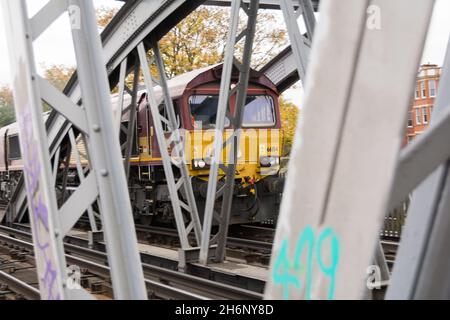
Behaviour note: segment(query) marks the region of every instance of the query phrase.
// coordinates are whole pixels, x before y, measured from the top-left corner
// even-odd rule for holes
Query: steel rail
[[[262,241],[256,240],[237,237],[233,237],[229,236],[227,239],[227,244],[231,247],[235,247],[247,249],[260,251],[266,253],[270,253],[272,246],[272,242]],[[169,228],[154,226],[150,226],[136,225],[136,231],[145,233],[149,233],[153,235],[165,236],[177,238],[176,230]],[[22,225],[19,226],[22,228],[29,228]],[[265,231],[270,230],[267,228],[262,229]]]
[[[209,298],[178,288],[154,281],[155,280],[145,279],[145,283],[148,291],[155,293],[159,297],[169,299],[196,300],[208,300]],[[102,264],[87,260],[70,254],[66,254],[66,259],[68,264],[73,264],[89,270],[89,272],[105,278],[110,278],[110,268],[105,265],[107,262],[107,255],[98,251],[98,254],[102,254]],[[11,283],[17,287],[17,291],[13,290],[14,292],[26,294],[33,298],[37,297],[32,295],[31,289],[26,287],[24,283],[8,274],[4,275],[0,274],[0,281],[4,279],[7,284]],[[19,239],[4,235],[0,233],[0,241],[3,242],[32,251],[33,251],[33,244],[29,242]],[[83,248],[72,245],[66,244],[73,253],[82,254],[84,253]],[[38,300],[40,296],[39,291],[35,288]],[[90,255],[93,256],[93,249]],[[23,237],[23,232],[19,235]]]
[[[227,244],[231,247],[237,247],[260,251],[265,252],[271,252],[272,243],[268,242],[255,240],[236,237],[227,237]],[[142,232],[147,232],[153,234],[168,236],[173,237],[177,237],[176,231],[173,229],[161,227],[157,227],[151,226],[149,227],[136,225],[136,230]]]
[[[142,265],[146,278],[157,278],[164,282],[185,287],[190,290],[199,291],[203,293],[207,293],[211,298],[238,299],[261,299],[262,295],[248,290],[240,289],[235,287],[201,278],[169,269],[143,263]],[[65,244],[66,251],[67,251],[73,254],[78,254],[103,263],[107,263],[107,255],[103,252],[69,244]]]
[[[0,282],[8,286],[9,290],[16,294],[20,294],[24,297],[29,300],[40,300],[40,294],[39,290],[35,288],[23,281],[19,279],[15,278],[9,274],[3,271],[0,271]]]

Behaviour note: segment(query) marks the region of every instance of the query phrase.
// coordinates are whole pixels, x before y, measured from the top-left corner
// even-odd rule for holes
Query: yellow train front
[[[282,190],[283,180],[279,175],[282,146],[282,135],[278,101],[279,95],[273,83],[262,74],[252,70],[247,94],[247,98],[243,119],[236,171],[231,223],[270,222],[276,218]],[[188,166],[200,215],[202,216],[206,197],[210,160],[215,132],[215,124],[218,102],[222,65],[217,65],[190,72],[172,79],[168,83],[185,149],[185,160]],[[173,215],[161,157],[149,106],[145,94],[141,92],[136,124],[135,142],[130,172],[130,194],[136,217],[144,224],[154,223],[173,224]],[[223,142],[236,132],[227,119],[225,125],[226,129],[223,133]],[[229,146],[223,150],[222,159],[223,163],[228,164]],[[219,170],[218,186],[224,183],[224,172]],[[231,96],[229,104],[231,112],[235,104],[235,96]],[[238,82],[236,69],[233,73],[232,83]],[[128,126],[128,115],[124,114],[123,126]],[[216,203],[216,208],[220,211],[220,198]],[[157,95],[160,101],[162,92],[157,90]],[[160,109],[164,115],[164,107],[162,103]],[[175,166],[175,174],[179,174]]]

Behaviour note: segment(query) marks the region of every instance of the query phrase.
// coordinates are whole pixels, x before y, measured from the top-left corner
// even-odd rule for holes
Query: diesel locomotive
[[[280,175],[280,159],[283,147],[283,136],[278,99],[279,94],[275,86],[264,74],[251,70],[238,150],[231,223],[268,222],[276,218],[284,180]],[[185,150],[185,158],[189,171],[200,215],[203,213],[206,196],[211,152],[215,133],[215,122],[218,104],[222,65],[220,64],[192,71],[169,80],[168,84]],[[129,111],[131,107],[137,108],[136,120],[133,126],[133,141],[129,175],[129,192],[135,218],[143,224],[172,224],[174,219],[159,147],[145,89],[138,90],[138,104],[123,110],[121,121],[124,128],[129,126]],[[0,202],[7,204],[20,178],[22,168],[17,123],[0,128]],[[72,155],[69,165],[69,185],[75,188],[79,182],[76,173],[75,156]],[[87,163],[85,148],[80,135],[77,139],[77,148],[83,165]],[[223,135],[223,142],[235,133],[235,129],[227,118]],[[229,108],[232,112],[235,104],[235,95],[230,95]],[[235,70],[232,76],[232,87],[236,85],[239,73]],[[222,185],[225,173],[219,169],[218,186]],[[113,108],[117,107],[119,97],[116,93],[112,98]],[[155,91],[159,99],[163,101],[161,89],[156,87]],[[222,161],[227,164],[227,148],[224,148]],[[131,104],[131,97],[127,96],[124,102],[125,106]],[[121,143],[125,142],[126,138],[121,130]],[[221,205],[219,197],[216,205],[219,211]],[[159,108],[164,114],[164,104]],[[178,169],[174,167],[175,175]]]

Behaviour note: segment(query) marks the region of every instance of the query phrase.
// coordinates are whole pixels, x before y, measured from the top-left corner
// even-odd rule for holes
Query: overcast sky
[[[35,57],[38,67],[38,71],[42,71],[44,65],[61,64],[72,66],[75,65],[75,59],[73,51],[70,28],[67,15],[62,15],[35,43]],[[447,44],[450,34],[450,0],[437,0],[433,16],[426,47],[422,61],[424,63],[434,63],[442,65]],[[5,30],[2,17],[3,13],[1,5],[0,8],[0,85],[9,84],[10,78],[7,47]],[[48,0],[27,0],[30,15],[36,13]],[[123,3],[118,1],[110,0],[94,0],[94,4],[97,8],[102,6],[119,8]],[[285,97],[298,105],[302,96],[297,89],[286,91]]]
[[[68,15],[64,14],[41,35],[35,42],[35,58],[38,68],[38,72],[42,70],[43,65],[62,64],[70,66],[75,66],[75,56],[73,50],[70,25]],[[2,6],[0,5],[0,85],[8,84],[10,80],[7,43],[4,24]],[[33,15],[49,1],[47,0],[27,0],[29,16]],[[103,7],[115,7],[120,8],[123,4],[123,2],[111,0],[93,0],[94,4],[96,8]]]

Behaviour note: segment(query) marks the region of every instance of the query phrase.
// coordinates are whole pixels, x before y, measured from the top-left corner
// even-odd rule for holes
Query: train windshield
[[[248,95],[246,100],[246,104],[244,110],[243,123],[243,127],[269,127],[275,125],[275,114],[274,103],[273,98],[267,95]]]
[[[275,125],[275,115],[274,102],[271,96],[264,95],[247,95],[246,104],[244,109],[243,124],[244,127],[267,127]],[[216,116],[217,112],[219,95],[194,95],[189,98],[189,103],[192,123],[195,128],[199,128],[206,129],[215,127]],[[225,127],[229,127],[230,123],[228,118],[226,118]]]
[[[194,95],[189,97],[189,104],[192,117],[191,118],[193,126],[197,129],[209,129],[215,127],[216,118],[218,106],[219,95]],[[229,127],[230,123],[229,118],[226,118],[225,123],[225,127]]]

